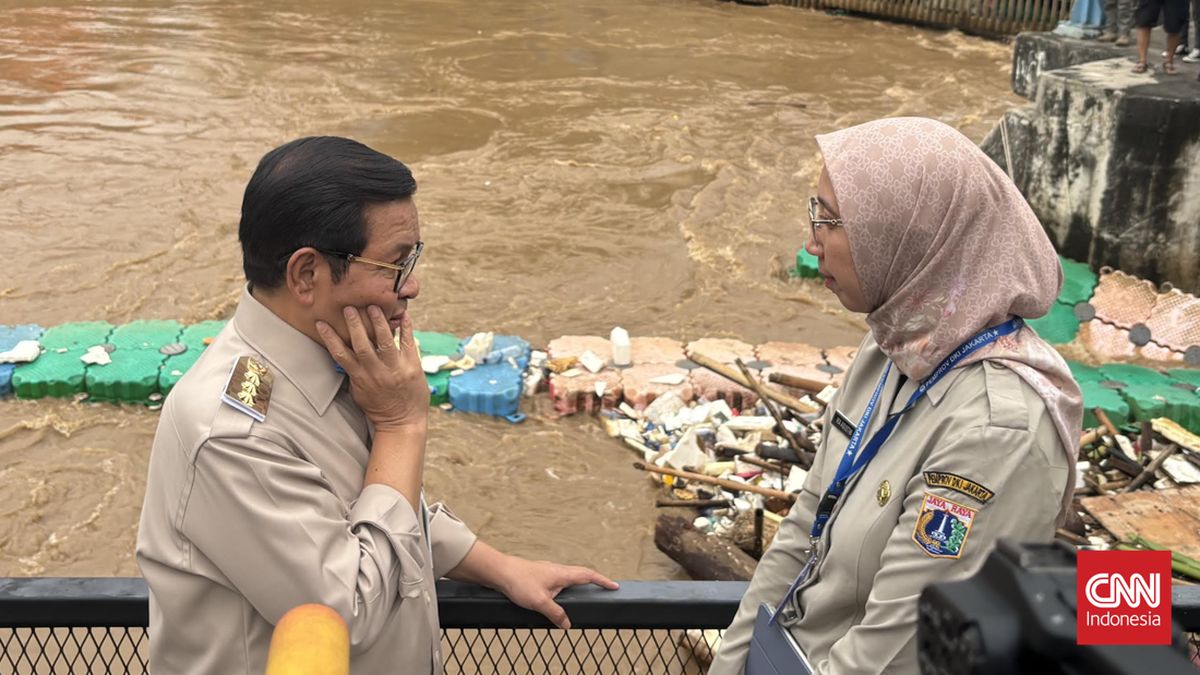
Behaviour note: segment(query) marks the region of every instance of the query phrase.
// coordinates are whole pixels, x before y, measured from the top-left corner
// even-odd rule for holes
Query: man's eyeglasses
[[[397,295],[411,274],[419,259],[423,249],[423,242],[417,242],[412,252],[403,260],[397,264],[385,262],[345,252],[315,249],[326,255],[342,258],[350,262],[360,262],[397,271],[394,287],[394,291]]]
[[[821,205],[818,197],[809,197],[809,216],[813,239],[815,239],[817,230],[822,227],[826,227],[833,228],[842,226],[844,221],[840,218],[819,218],[819,209]]]

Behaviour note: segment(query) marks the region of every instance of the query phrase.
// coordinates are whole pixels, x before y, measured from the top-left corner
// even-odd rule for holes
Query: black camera
[[[1177,610],[1172,626],[1172,644],[1159,646],[1076,645],[1076,549],[1066,544],[1021,544],[1001,539],[977,575],[962,581],[931,584],[920,594],[917,635],[921,672],[927,675],[1003,675],[1020,673],[1110,675],[1197,673],[1187,657],[1187,640],[1179,625]]]

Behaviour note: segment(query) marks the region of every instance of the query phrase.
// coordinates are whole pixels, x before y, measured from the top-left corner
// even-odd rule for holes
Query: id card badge
[[[832,425],[848,438],[852,437],[854,433],[856,425],[851,422],[846,415],[839,410],[835,410],[832,420]]]

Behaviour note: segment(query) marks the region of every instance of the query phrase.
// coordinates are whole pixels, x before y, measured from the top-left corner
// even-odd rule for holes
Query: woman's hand
[[[344,313],[351,344],[347,345],[327,323],[318,320],[316,328],[330,354],[350,378],[352,398],[375,427],[376,431],[392,431],[425,430],[427,423],[430,393],[413,338],[411,318],[405,313],[399,331],[399,347],[394,340],[387,320],[379,306],[372,305],[367,308],[365,322],[360,309],[346,306]]]

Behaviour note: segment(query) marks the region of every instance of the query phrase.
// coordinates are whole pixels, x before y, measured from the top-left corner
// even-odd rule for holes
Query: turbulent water
[[[785,272],[807,232],[805,206],[821,164],[812,135],[891,114],[937,116],[978,141],[1015,99],[1009,92],[1009,46],[948,33],[783,7],[755,8],[701,0],[354,2],[0,2],[0,249],[8,254],[0,274],[0,323],[228,318],[242,285],[236,232],[242,188],[262,153],[297,136],[328,133],[354,137],[411,165],[417,178],[426,252],[421,262],[422,295],[410,308],[418,328],[468,334],[480,329],[520,335],[539,345],[562,334],[606,334],[616,324],[637,335],[805,341],[822,346],[857,343],[865,327],[815,284],[789,280]],[[550,420],[536,401],[524,425],[434,411],[427,484],[491,543],[521,555],[590,564],[618,578],[670,578],[681,572],[653,546],[652,485],[628,465],[633,456],[586,419]],[[132,555],[155,411],[65,401],[0,401],[0,575],[137,575]]]

